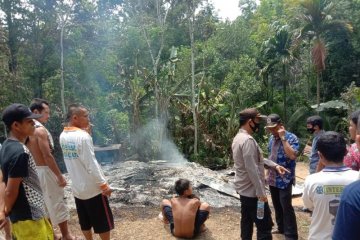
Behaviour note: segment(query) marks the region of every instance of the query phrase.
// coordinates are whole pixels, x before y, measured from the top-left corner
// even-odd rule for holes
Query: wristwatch
[[[281,141],[286,141],[286,140],[285,136],[282,136],[281,139]]]

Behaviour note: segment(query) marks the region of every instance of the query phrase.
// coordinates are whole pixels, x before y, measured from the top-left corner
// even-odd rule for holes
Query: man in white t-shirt
[[[112,191],[106,180],[102,171],[95,157],[92,138],[87,131],[83,130],[89,128],[89,111],[84,107],[77,104],[73,104],[69,106],[67,116],[67,124],[60,136],[60,142],[66,166],[72,181],[71,187],[75,200],[76,207],[82,232],[87,240],[93,239],[92,230],[99,235],[102,240],[110,240],[110,232],[114,227],[114,222],[112,212],[110,208],[108,199]]]
[[[316,240],[320,239],[324,240],[331,239],[334,227],[337,211],[340,201],[340,196],[345,186],[357,180],[359,173],[343,165],[343,159],[346,154],[346,143],[344,138],[341,134],[330,131],[324,133],[318,140],[317,145],[320,161],[325,167],[322,171],[308,176],[305,181],[303,197],[304,206],[313,212],[309,231],[309,240]]]

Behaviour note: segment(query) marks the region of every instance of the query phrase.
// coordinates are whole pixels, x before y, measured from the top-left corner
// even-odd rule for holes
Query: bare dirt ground
[[[179,239],[174,237],[173,237],[158,218],[159,208],[155,207],[135,207],[127,206],[112,210],[115,218],[115,228],[111,234],[111,239],[116,240],[143,240],[166,240]],[[208,230],[195,239],[210,240],[225,240],[240,239],[240,209],[237,207],[227,207],[225,208],[221,208],[213,209],[209,218],[206,223]],[[301,211],[303,203],[300,196],[296,198],[293,198],[293,205],[296,212],[299,235],[299,239],[307,239],[308,233],[308,228],[310,221],[310,215]],[[78,236],[82,236],[77,220],[77,216],[75,211],[71,211],[71,219],[69,223],[71,231]],[[303,163],[298,163],[296,175],[298,176],[297,181],[299,182],[303,182],[308,173],[307,165]],[[273,235],[273,239],[278,240],[284,239],[283,235]],[[256,239],[255,235],[256,229],[254,229],[254,235],[253,239]],[[272,216],[274,219],[274,211]]]

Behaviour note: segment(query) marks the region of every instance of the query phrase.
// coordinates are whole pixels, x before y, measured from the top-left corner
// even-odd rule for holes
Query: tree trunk
[[[15,15],[15,13],[13,13],[13,2],[10,0],[5,0],[3,3],[5,16],[8,27],[8,36],[7,43],[10,53],[10,58],[8,64],[9,70],[12,74],[16,75],[17,69],[17,61],[18,45],[16,23],[14,23],[13,15]]]
[[[131,116],[132,114],[131,130],[132,142],[133,146],[138,152],[139,148],[139,141],[137,136],[136,138],[136,132],[140,127],[140,97],[138,79],[138,60],[139,52],[137,51],[135,55],[135,56],[134,79],[131,80],[130,87],[132,102],[132,109]]]
[[[283,119],[285,124],[287,121],[287,74],[288,76],[286,67],[283,63],[283,78],[284,76],[283,83],[283,105],[284,116]]]
[[[270,103],[269,104],[271,109],[273,106],[274,92],[274,88],[272,83],[273,79],[269,77],[272,77],[269,75],[268,81],[270,89],[270,97],[269,99]]]
[[[159,118],[160,117],[159,110],[159,104],[160,98],[159,94],[158,81],[158,64],[154,63],[153,64],[154,81],[154,86],[155,102],[155,118]]]
[[[311,68],[312,64],[311,64],[311,48],[308,49],[310,49],[309,51],[308,62],[308,69],[307,86],[307,98],[310,102],[310,96],[311,94],[310,95],[311,86],[310,88],[311,82],[311,77],[312,73]],[[309,47],[311,46],[311,40],[309,37],[308,41]]]
[[[66,110],[64,96],[64,53],[63,44],[64,30],[65,24],[63,21],[61,24],[61,35],[60,39],[61,55],[61,70],[60,68],[61,74],[61,102],[63,114],[66,114]]]
[[[195,93],[195,70],[194,49],[194,13],[193,4],[192,0],[189,4],[189,29],[191,48],[191,84],[192,106],[192,110],[194,126],[194,155],[197,156],[198,154],[198,128],[196,102],[195,103],[196,98]]]
[[[316,74],[317,78],[317,106],[319,109],[320,103],[320,82],[321,72],[320,72]]]
[[[166,23],[168,14],[170,7],[167,9],[163,17],[162,18],[161,11],[161,2],[160,0],[156,0],[156,5],[158,22],[158,26],[159,26],[161,30],[159,42],[159,47],[156,56],[152,49],[153,48],[150,37],[148,35],[146,28],[146,20],[142,19],[141,20],[140,26],[146,42],[153,66],[154,82],[155,104],[155,117],[158,118],[161,114],[159,111],[160,106],[159,105],[160,97],[161,99],[158,83],[158,69],[162,53],[164,46],[164,40],[166,29]]]
[[[268,111],[270,110],[271,102],[270,98],[271,96],[271,87],[269,83],[269,74],[267,73],[266,72],[264,76],[263,76],[265,84],[266,90],[265,88],[266,94],[266,101],[269,103],[265,105],[266,110]]]
[[[41,98],[43,98],[43,84],[42,86],[43,80],[43,74],[41,73],[39,74],[35,74],[37,75],[38,83],[35,89],[36,89],[36,91],[35,96]]]

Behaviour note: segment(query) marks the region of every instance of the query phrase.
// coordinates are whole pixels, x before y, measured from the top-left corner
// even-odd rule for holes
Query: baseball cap
[[[240,121],[241,120],[246,120],[256,118],[264,118],[265,120],[266,116],[265,115],[261,115],[259,111],[255,108],[249,108],[242,110],[239,114]]]
[[[266,128],[271,128],[275,127],[280,123],[282,122],[280,116],[277,114],[271,114],[267,116],[266,123]]]
[[[13,122],[17,121],[21,121],[24,119],[36,119],[42,117],[42,115],[40,114],[36,114],[32,112],[31,111],[28,107],[22,104],[16,103],[14,103],[5,108],[5,109],[2,113],[2,120],[5,124],[6,126],[10,126]]]

